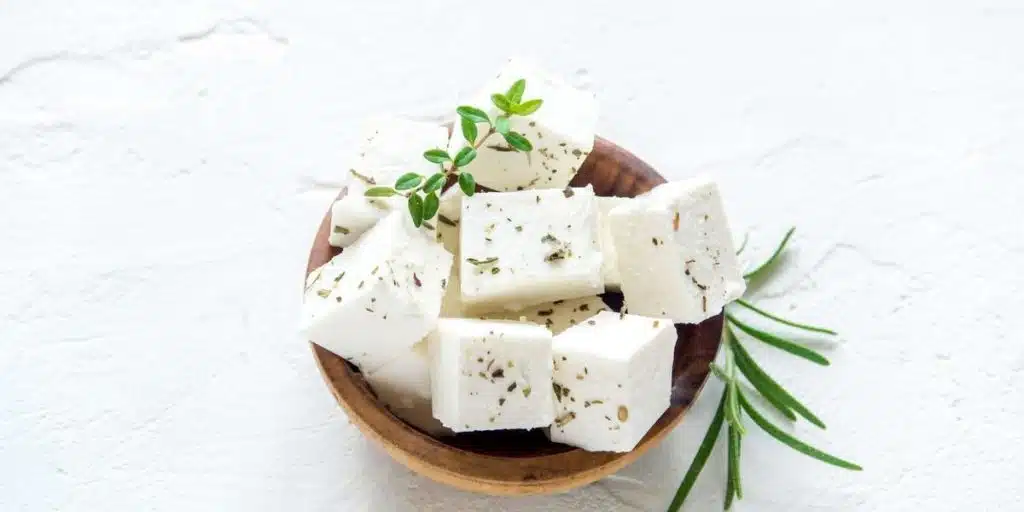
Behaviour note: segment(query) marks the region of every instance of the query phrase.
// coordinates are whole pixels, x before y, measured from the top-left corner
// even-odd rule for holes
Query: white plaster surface
[[[709,171],[720,177],[734,224],[752,230],[751,255],[763,255],[789,223],[800,227],[782,279],[757,292],[764,306],[839,328],[845,341],[828,350],[834,366],[824,370],[755,345],[757,357],[830,424],[826,433],[798,424],[797,434],[866,466],[861,474],[833,470],[784,448],[753,429],[744,447],[745,498],[738,511],[1019,511],[1024,497],[1024,271],[1024,6],[1019,1],[823,0],[625,2],[335,1],[5,1],[0,5],[0,511],[270,510],[353,511],[664,510],[697,446],[717,397],[707,392],[686,421],[664,444],[611,480],[559,496],[501,500],[458,492],[414,476],[368,443],[346,419],[320,381],[308,349],[294,334],[305,256],[311,237],[333,194],[363,116],[391,110],[432,118],[494,71],[509,53],[527,55],[597,93],[602,105],[600,133],[637,152],[673,179]],[[696,487],[690,510],[720,510],[724,464],[719,452]],[[532,24],[530,36],[506,20],[517,12]]]

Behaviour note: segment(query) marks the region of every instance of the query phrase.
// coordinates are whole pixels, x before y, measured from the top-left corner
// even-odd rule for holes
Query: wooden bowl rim
[[[335,399],[358,429],[398,462],[417,473],[438,482],[463,490],[494,495],[520,495],[547,494],[571,490],[594,482],[619,470],[637,459],[667,436],[683,418],[693,400],[707,384],[709,372],[705,369],[690,399],[681,404],[673,403],[632,451],[623,453],[591,452],[571,447],[563,452],[533,456],[506,456],[478,453],[447,444],[419,430],[393,415],[373,394],[362,375],[352,369],[344,359],[311,342],[310,346],[320,373]],[[641,166],[640,172],[650,172],[663,183],[664,178],[643,161],[628,151],[601,137],[596,137],[593,153],[612,152]],[[306,271],[306,276],[320,265],[314,258],[318,247],[325,245],[330,227],[329,207],[314,238]],[[722,317],[718,315],[695,326],[721,332]],[[716,336],[715,351],[720,343]]]

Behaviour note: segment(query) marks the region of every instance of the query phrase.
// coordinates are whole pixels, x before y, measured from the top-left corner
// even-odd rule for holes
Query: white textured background
[[[603,107],[601,133],[637,152],[670,178],[714,171],[725,187],[735,227],[750,230],[761,254],[791,222],[800,227],[782,279],[760,292],[764,306],[836,327],[845,335],[826,370],[762,349],[759,358],[831,425],[825,433],[798,427],[800,436],[866,465],[861,475],[826,468],[754,432],[744,446],[745,511],[1019,511],[1024,497],[1024,299],[1024,227],[1024,6],[1018,1],[824,0],[612,2],[350,1],[91,1],[1,1],[0,12],[0,510],[384,510],[661,510],[667,504],[703,432],[716,398],[707,393],[671,439],[613,480],[552,498],[494,499],[452,491],[411,474],[371,446],[346,420],[322,384],[306,345],[292,335],[306,251],[364,115],[389,110],[431,116],[449,107],[459,91],[482,81],[511,53],[529,56],[599,94]],[[724,463],[716,458],[698,484],[691,510],[720,509]]]

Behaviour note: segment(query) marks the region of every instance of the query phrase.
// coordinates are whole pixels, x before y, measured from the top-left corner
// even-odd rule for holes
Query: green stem
[[[497,133],[495,129],[492,125],[488,131],[482,138],[471,146],[474,150],[474,151],[478,150],[489,137],[494,134]],[[446,175],[456,174],[459,169],[455,164],[453,160],[451,168],[445,171]]]

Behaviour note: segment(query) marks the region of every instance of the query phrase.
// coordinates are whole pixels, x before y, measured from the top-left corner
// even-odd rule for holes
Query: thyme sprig
[[[476,180],[472,174],[464,170],[477,156],[478,149],[493,135],[499,134],[508,146],[499,146],[495,148],[502,151],[532,152],[534,146],[524,135],[511,129],[510,121],[513,116],[528,116],[536,112],[544,104],[542,99],[522,100],[526,87],[526,79],[518,79],[506,92],[491,94],[491,101],[501,112],[492,119],[483,109],[467,105],[459,106],[456,110],[460,120],[460,128],[466,144],[453,155],[444,149],[436,148],[425,151],[422,156],[428,161],[439,165],[439,171],[429,177],[412,172],[400,176],[393,186],[375,186],[365,191],[367,197],[389,197],[401,195],[407,197],[408,208],[414,224],[418,227],[436,215],[440,204],[439,194],[450,176],[457,176],[458,185],[467,196],[475,194]],[[480,124],[486,125],[486,131],[480,136]]]
[[[741,375],[764,401],[790,421],[802,418],[821,429],[827,428],[824,422],[764,370],[753,358],[736,335],[738,331],[766,344],[824,366],[831,364],[825,357],[813,350],[788,340],[784,336],[753,327],[735,317],[731,310],[735,308],[730,303],[723,328],[724,367],[711,363],[710,370],[726,384],[719,404],[703,440],[667,511],[677,512],[684,503],[706,463],[724,426],[727,432],[727,460],[725,510],[729,510],[735,500],[742,499],[743,491],[740,469],[740,458],[745,430],[742,420],[745,415],[757,426],[775,439],[801,453],[833,466],[849,470],[860,471],[863,467],[813,447],[782,430],[765,417],[751,402],[744,390],[747,386],[741,384]],[[740,298],[734,304],[781,325],[819,334],[835,336],[836,332],[829,329],[791,321],[763,310]],[[795,229],[791,228],[769,258],[744,276],[747,280],[767,277],[784,251]]]

